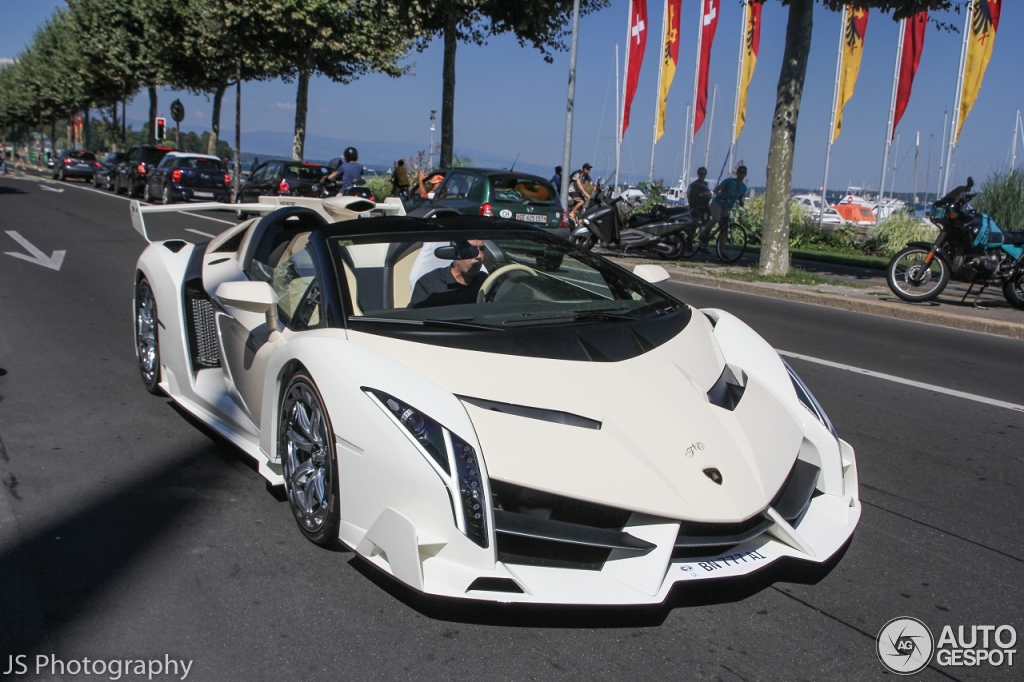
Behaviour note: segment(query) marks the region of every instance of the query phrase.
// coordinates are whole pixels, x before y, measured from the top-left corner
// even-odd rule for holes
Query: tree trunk
[[[207,154],[212,155],[216,155],[217,144],[219,139],[220,122],[222,101],[227,86],[226,82],[218,86],[214,94],[212,119],[211,124],[211,130],[208,142]]]
[[[457,43],[457,16],[453,13],[449,18],[444,31],[443,84],[441,134],[441,142],[439,166],[443,168],[451,168],[453,159],[453,125],[455,86],[456,78],[455,63]]]
[[[232,203],[236,199],[240,185],[241,166],[240,165],[240,147],[241,97],[241,59],[236,60],[236,96],[235,119],[235,138],[234,161],[234,173],[232,195]]]
[[[117,101],[111,106],[111,127],[109,131],[111,140],[111,147],[110,151],[115,152],[119,151],[118,139],[118,126]]]
[[[83,149],[89,150],[90,146],[90,106],[86,105],[84,112],[84,118],[82,139]]]
[[[304,157],[304,144],[306,129],[308,102],[308,92],[310,76],[310,67],[308,61],[299,67],[297,95],[296,100],[296,108],[292,158],[296,161],[302,161]]]
[[[158,103],[156,86],[148,86],[149,102],[149,127],[148,140],[150,145],[157,144],[155,122],[157,115]]]
[[[790,198],[797,123],[811,42],[814,0],[793,0],[790,4],[783,63],[777,87],[777,98],[768,157],[764,223],[760,261],[760,272],[767,274],[784,274],[789,270]]]

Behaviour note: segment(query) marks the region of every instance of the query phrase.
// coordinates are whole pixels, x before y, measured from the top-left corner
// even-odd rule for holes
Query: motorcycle
[[[583,209],[571,236],[575,242],[588,249],[599,243],[604,247],[617,249],[622,255],[631,250],[651,250],[664,259],[678,259],[688,244],[685,236],[680,234],[690,223],[688,210],[658,206],[649,213],[635,214],[627,220],[623,219],[619,205],[623,200],[621,196],[612,198],[610,189],[599,185]]]
[[[1024,310],[1024,231],[1011,232],[1001,230],[990,216],[976,211],[971,206],[973,178],[968,177],[966,185],[958,187],[932,205],[928,220],[940,230],[934,243],[913,242],[893,257],[887,267],[886,276],[889,287],[899,298],[911,302],[924,302],[936,298],[946,287],[951,277],[971,284],[960,302],[965,302],[978,283],[981,287],[976,296],[974,305],[988,286],[1001,285],[1006,299],[1014,307]]]

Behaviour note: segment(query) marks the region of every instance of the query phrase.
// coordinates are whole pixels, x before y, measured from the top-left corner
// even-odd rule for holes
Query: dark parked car
[[[129,149],[126,159],[119,165],[117,174],[114,179],[114,193],[121,194],[127,192],[129,196],[135,197],[143,195],[150,174],[169,152],[173,151],[173,148],[164,146],[136,145]]]
[[[250,172],[249,176],[241,186],[235,202],[240,203],[249,203],[256,202],[259,196],[289,196],[316,197],[320,195],[323,183],[326,176],[326,169],[319,164],[293,161],[268,161],[258,166]],[[239,219],[246,216],[239,212]]]
[[[166,205],[177,201],[229,201],[230,193],[230,177],[219,158],[214,156],[173,152],[167,154],[153,172],[149,174],[144,197],[148,201],[158,201]]]
[[[127,155],[123,152],[109,152],[94,168],[93,181],[94,187],[111,190],[113,186],[113,179],[117,172],[118,167],[125,159]]]
[[[65,180],[72,177],[85,178],[92,178],[97,164],[95,156],[92,152],[67,150],[62,152],[55,158],[52,171],[54,179]]]
[[[568,236],[567,222],[556,191],[547,180],[540,177],[513,171],[471,168],[456,168],[450,170],[428,205],[435,207],[453,208],[466,215],[478,215],[510,219],[528,223],[544,228],[561,236]]]

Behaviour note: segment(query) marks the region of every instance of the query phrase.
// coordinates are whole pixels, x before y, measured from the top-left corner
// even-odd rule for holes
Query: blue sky
[[[480,46],[458,45],[455,129],[456,150],[487,161],[520,157],[519,165],[540,170],[562,162],[568,54],[557,54],[554,64],[545,64],[538,52],[505,35]],[[438,40],[426,52],[411,54],[412,74],[398,79],[372,75],[347,86],[316,78],[311,84],[308,129],[316,143],[306,155],[325,159],[354,142],[364,156],[410,154],[429,146],[429,111],[440,108],[442,53]],[[1009,165],[1016,108],[1024,106],[1021,67],[1024,62],[1024,2],[1005,2],[999,32],[981,94],[965,125],[957,155],[954,180],[973,174],[978,180]],[[861,74],[854,97],[845,109],[843,133],[833,148],[829,187],[879,183],[898,32],[892,18],[873,11],[868,24]],[[591,161],[598,175],[608,176],[614,164],[614,49],[625,41],[628,1],[613,0],[611,8],[581,19],[572,167]],[[935,192],[944,111],[952,109],[961,36],[929,28],[912,98],[901,125],[896,191],[911,191],[914,181],[914,137],[921,133],[918,186],[923,194],[926,178]],[[799,124],[794,170],[794,186],[819,187],[822,180],[840,25],[840,15],[818,8]],[[765,2],[760,56],[750,91],[746,125],[737,152],[749,167],[751,184],[763,185],[776,86],[783,53],[787,9],[775,0]],[[667,132],[656,148],[655,174],[673,184],[681,173],[685,109],[692,96],[699,1],[683,0],[680,64],[669,98]],[[726,156],[731,129],[741,14],[740,0],[723,0],[709,82],[720,85],[708,164],[715,177]],[[662,6],[658,0],[649,0],[650,38],[622,154],[622,170],[645,179],[650,163]],[[295,85],[278,81],[243,85],[242,148],[274,139],[279,147],[293,131]],[[0,58],[16,56],[60,0],[0,0]],[[161,111],[177,96],[188,109],[184,129],[208,129],[211,104],[205,97],[178,93],[161,93]],[[234,95],[225,98],[221,133],[233,140]],[[144,93],[128,104],[129,119],[144,120],[148,104]],[[697,138],[696,164],[702,157],[707,123]],[[962,14],[936,15],[962,27]],[[1024,143],[1018,143],[1018,165],[1024,160]],[[287,147],[248,151],[287,153]]]

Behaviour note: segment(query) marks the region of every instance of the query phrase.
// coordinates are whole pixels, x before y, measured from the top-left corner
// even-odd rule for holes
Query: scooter
[[[651,250],[664,259],[678,259],[683,252],[686,242],[685,236],[679,233],[691,225],[688,209],[660,207],[648,214],[638,214],[635,221],[631,220],[625,225],[618,205],[623,200],[621,196],[612,199],[610,189],[599,186],[583,209],[576,228],[572,232],[573,240],[584,248],[590,249],[597,244],[617,250],[622,254],[634,250]]]

